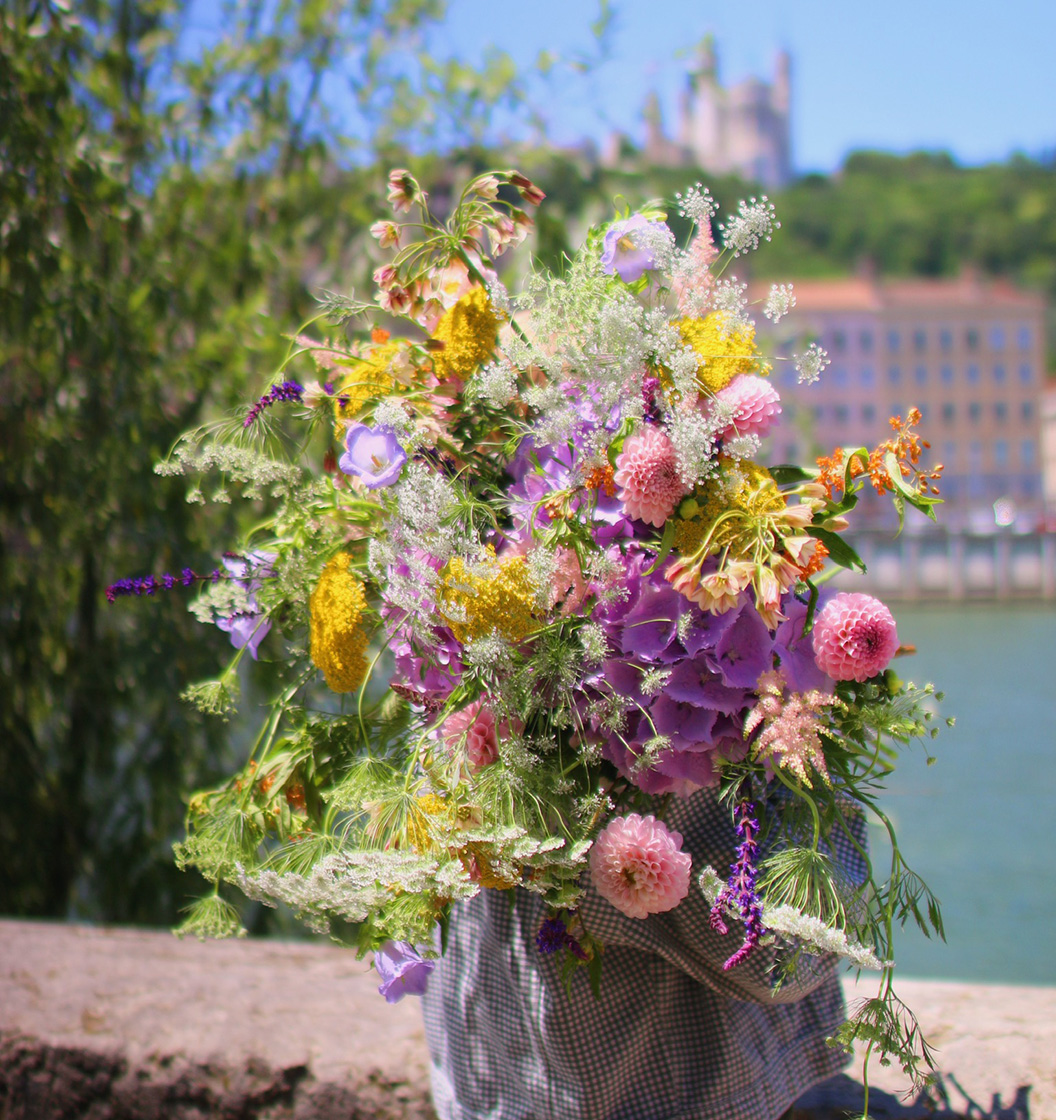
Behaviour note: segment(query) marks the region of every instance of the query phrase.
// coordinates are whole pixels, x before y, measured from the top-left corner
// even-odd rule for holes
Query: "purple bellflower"
[[[248,648],[254,660],[258,659],[259,645],[271,628],[270,619],[260,610],[254,593],[262,586],[262,580],[271,577],[273,573],[272,565],[277,555],[271,552],[253,551],[244,556],[225,556],[222,561],[232,578],[242,583],[246,590],[246,609],[232,616],[218,619],[216,623],[219,629],[229,634],[233,646],[237,649]]]
[[[406,452],[391,429],[384,428],[372,429],[361,422],[348,426],[345,439],[346,452],[339,458],[339,467],[344,473],[361,478],[369,490],[390,486],[396,482],[408,457]]]
[[[395,1003],[408,994],[420,996],[426,992],[429,976],[435,966],[434,960],[423,959],[417,950],[409,943],[388,941],[374,955],[374,966],[382,982],[377,990],[390,1003]]]
[[[655,268],[655,259],[652,251],[643,245],[646,239],[641,236],[642,231],[663,229],[663,223],[650,221],[640,214],[636,214],[625,220],[614,222],[604,234],[601,261],[602,269],[609,274],[616,272],[625,283],[634,283],[647,271]]]

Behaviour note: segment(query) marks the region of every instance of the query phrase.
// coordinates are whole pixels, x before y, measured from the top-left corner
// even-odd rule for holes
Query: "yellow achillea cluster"
[[[363,584],[349,568],[351,558],[345,553],[338,553],[328,562],[310,599],[310,659],[324,674],[327,684],[336,693],[350,692],[362,683],[367,669],[366,651],[368,642],[366,634],[360,622],[367,605]]]
[[[373,346],[361,361],[352,364],[344,378],[338,385],[338,398],[334,404],[335,418],[338,426],[337,437],[340,438],[343,421],[352,419],[366,404],[375,399],[392,393],[397,383],[392,371],[393,364],[402,358],[406,362],[406,343],[399,341],[384,341]]]
[[[433,333],[433,340],[444,344],[434,352],[432,357],[435,374],[442,380],[452,377],[464,378],[477,370],[488,361],[495,349],[500,320],[491,307],[486,291],[476,286],[455,303],[441,318]]]
[[[536,594],[530,579],[526,560],[522,555],[497,559],[493,546],[487,546],[481,562],[471,564],[456,556],[444,568],[439,596],[440,605],[457,640],[463,643],[487,636],[495,631],[511,642],[522,641],[536,628],[535,616]]]
[[[690,318],[679,320],[675,324],[684,342],[702,358],[697,371],[697,379],[701,388],[713,394],[728,385],[738,374],[760,372],[759,352],[755,344],[754,327],[749,326],[743,331],[723,331],[727,317],[725,312],[712,312],[702,319]]]
[[[412,810],[408,812],[406,827],[407,841],[416,853],[425,854],[437,849],[437,845],[433,837],[434,826],[429,823],[434,817],[448,826],[450,822],[450,807],[446,801],[434,793],[428,793],[417,797]]]

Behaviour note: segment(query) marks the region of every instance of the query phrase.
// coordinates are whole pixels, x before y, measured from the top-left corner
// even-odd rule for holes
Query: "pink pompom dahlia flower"
[[[651,815],[643,817],[633,813],[611,821],[597,838],[590,854],[591,881],[602,897],[627,916],[639,918],[673,909],[688,893],[692,862],[689,855],[681,851],[682,837]]]
[[[639,433],[629,436],[616,460],[615,483],[619,488],[617,495],[629,517],[638,518],[655,527],[662,526],[687,491],[679,475],[675,449],[667,435],[655,425],[646,425]]]
[[[730,424],[719,434],[721,439],[730,439],[737,436],[752,435],[764,438],[781,412],[780,398],[776,390],[765,378],[752,374],[741,374],[715,394],[715,401],[731,406],[733,414]]]
[[[813,645],[815,660],[819,668],[835,680],[852,680],[863,682],[885,669],[897,650],[898,644],[895,621],[889,609],[874,597],[860,593],[840,593],[833,597],[819,614],[813,630]]]
[[[499,757],[499,732],[507,729],[497,727],[494,714],[479,701],[474,701],[459,711],[447,717],[442,726],[442,734],[449,748],[454,749],[464,742],[467,760],[472,770],[479,770],[496,762]]]

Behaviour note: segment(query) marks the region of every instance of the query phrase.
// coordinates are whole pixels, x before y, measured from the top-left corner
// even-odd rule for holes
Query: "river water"
[[[902,855],[940,897],[948,942],[929,941],[909,926],[899,934],[895,952],[900,976],[1013,984],[1056,985],[1056,609],[1042,604],[979,604],[941,605],[892,604],[901,643],[916,645],[918,654],[896,662],[900,675],[919,684],[932,680],[945,694],[940,713],[956,717],[956,726],[928,744],[936,762],[926,766],[926,753],[920,745],[908,749],[880,801],[896,825]]]

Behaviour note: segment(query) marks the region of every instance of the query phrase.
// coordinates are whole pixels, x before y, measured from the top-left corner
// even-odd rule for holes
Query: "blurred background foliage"
[[[473,61],[433,57],[428,34],[444,19],[444,0],[232,0],[225,4],[216,41],[193,43],[181,0],[9,0],[0,9],[0,683],[0,913],[170,925],[201,886],[175,871],[171,855],[188,793],[234,768],[238,737],[178,700],[187,684],[213,674],[229,650],[225,635],[194,623],[179,592],[107,606],[103,589],[121,576],[213,567],[253,512],[221,504],[187,505],[183,481],[159,478],[151,470],[183,430],[237,412],[267,388],[290,334],[313,313],[313,294],[324,288],[367,291],[374,263],[367,226],[384,212],[385,170],[395,162],[415,168],[440,208],[451,185],[488,166],[519,166],[549,193],[538,215],[535,255],[556,270],[589,224],[611,216],[614,199],[669,198],[696,175],[644,166],[630,148],[619,170],[600,167],[589,153],[502,142],[499,115],[538,135],[541,126],[521,76],[501,52]],[[770,276],[842,274],[869,258],[881,273],[950,275],[967,262],[1056,294],[1056,169],[1019,157],[1005,164],[963,169],[940,152],[901,156],[866,152],[851,155],[836,176],[802,178],[776,199],[784,229],[755,265]],[[708,182],[725,210],[752,187],[728,178]],[[603,52],[606,3],[595,29]],[[335,82],[346,92],[335,116]],[[541,57],[534,78],[553,64]]]

